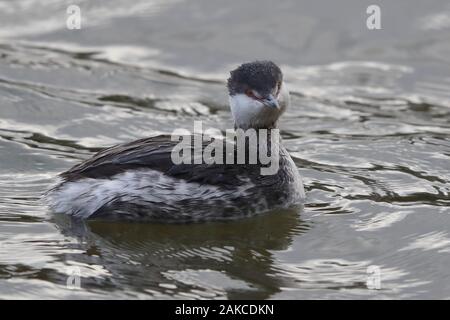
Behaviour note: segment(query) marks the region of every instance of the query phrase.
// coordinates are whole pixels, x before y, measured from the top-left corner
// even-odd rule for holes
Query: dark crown
[[[227,85],[230,95],[235,95],[244,92],[249,89],[255,90],[262,95],[266,95],[272,93],[273,89],[282,82],[283,75],[279,67],[271,61],[253,61],[255,62],[245,63],[234,70],[230,72],[230,77],[228,80]]]

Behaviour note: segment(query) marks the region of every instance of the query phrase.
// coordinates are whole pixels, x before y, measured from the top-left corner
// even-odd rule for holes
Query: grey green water
[[[140,298],[193,298],[324,299],[357,298],[361,299],[450,298],[450,4],[447,0],[376,1],[381,6],[382,30],[366,29],[366,7],[375,1],[221,1],[216,0],[168,1],[57,1],[17,0],[0,2],[0,298]],[[241,62],[266,58],[279,62],[292,92],[292,106],[280,123],[285,142],[303,177],[308,197],[304,209],[273,213],[235,222],[176,225],[106,222],[75,223],[49,213],[38,199],[58,174],[103,147],[159,133],[169,133],[176,128],[192,128],[194,120],[204,120],[204,125],[224,129],[232,127],[225,89],[227,72]],[[81,7],[82,29],[66,30],[66,7],[73,2]],[[367,287],[369,265],[379,267],[381,287],[378,291]],[[69,270],[80,270],[82,289],[72,290],[66,286]]]

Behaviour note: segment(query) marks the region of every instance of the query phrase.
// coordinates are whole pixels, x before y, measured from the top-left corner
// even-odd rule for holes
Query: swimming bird
[[[227,84],[230,106],[235,129],[242,133],[251,130],[257,133],[256,143],[250,143],[250,136],[244,136],[245,146],[245,158],[243,164],[226,161],[194,163],[174,163],[172,154],[179,141],[173,141],[170,135],[162,135],[143,139],[111,147],[99,152],[89,159],[60,174],[58,184],[46,193],[45,200],[52,211],[83,219],[155,220],[169,222],[181,222],[232,219],[251,216],[274,209],[292,207],[302,202],[305,197],[302,181],[297,168],[286,149],[282,146],[282,139],[276,134],[278,121],[290,104],[290,98],[280,68],[272,61],[255,61],[243,64],[231,71]],[[276,171],[264,175],[262,169],[268,169],[268,165],[257,153],[256,160],[250,161],[251,153],[255,146],[258,150],[262,148],[271,156],[276,155]],[[235,161],[239,152],[237,140],[221,142],[224,147],[232,145],[231,156]],[[208,145],[202,141],[200,150],[205,151]],[[231,153],[223,152],[223,160]],[[267,133],[267,140],[263,137],[262,132]],[[188,151],[194,151],[194,146],[190,146]]]

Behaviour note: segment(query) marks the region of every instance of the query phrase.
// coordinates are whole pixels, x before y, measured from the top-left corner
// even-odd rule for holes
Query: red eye
[[[245,89],[245,94],[248,96],[253,98],[254,96],[253,91],[251,89],[247,89],[246,91]]]

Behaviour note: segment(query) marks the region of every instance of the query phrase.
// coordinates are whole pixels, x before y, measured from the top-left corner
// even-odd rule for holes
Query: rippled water
[[[370,31],[365,28],[365,9],[370,2],[351,0],[333,4],[322,1],[267,1],[226,3],[217,0],[169,1],[76,1],[82,8],[82,30],[65,30],[66,4],[56,1],[19,0],[0,3],[0,298],[322,298],[450,298],[450,164],[450,4],[446,1],[381,1],[383,30]],[[80,224],[51,214],[39,202],[40,195],[51,185],[56,175],[105,146],[180,128],[192,128],[194,119],[222,129],[232,127],[224,84],[228,71],[239,62],[269,57],[281,65],[292,92],[292,106],[281,122],[285,142],[304,178],[308,198],[303,210],[280,212],[234,222],[176,225],[106,222]],[[381,290],[367,289],[368,266],[380,267]],[[67,289],[67,271],[80,268],[81,290]]]

